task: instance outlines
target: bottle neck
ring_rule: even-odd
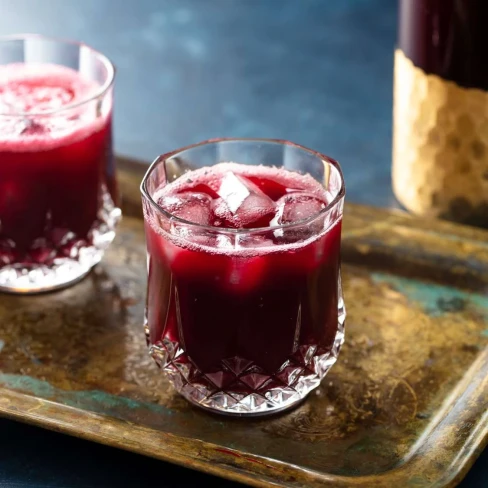
[[[399,0],[399,31],[398,46],[413,63],[427,73],[437,75],[465,87],[488,89],[488,0]]]

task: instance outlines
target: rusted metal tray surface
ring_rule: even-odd
[[[399,213],[351,205],[346,208],[343,242],[343,277],[348,314],[345,346],[323,385],[295,410],[266,419],[232,419],[211,415],[189,405],[175,393],[147,353],[142,326],[145,289],[145,249],[138,190],[143,167],[123,160],[120,166],[126,216],[115,242],[101,265],[81,283],[57,293],[26,297],[0,295],[0,415],[169,461],[253,485],[297,487],[332,486],[337,487],[452,486],[459,482],[487,441],[488,401],[488,233],[447,223],[422,221]]]

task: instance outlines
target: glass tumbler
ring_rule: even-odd
[[[341,170],[337,162],[316,152],[286,141],[251,139],[220,139],[201,143],[158,157],[146,173],[141,186],[148,255],[148,280],[145,330],[151,355],[165,371],[178,392],[195,405],[220,413],[243,416],[260,415],[280,411],[296,404],[318,385],[335,362],[344,339],[345,308],[342,295],[340,271],[340,241],[345,189]],[[320,212],[294,223],[251,229],[230,229],[192,223],[166,211],[157,204],[157,195],[163,187],[177,180],[193,170],[213,166],[221,162],[232,162],[250,166],[262,165],[310,175],[324,187],[328,203]]]
[[[80,279],[98,262],[115,235],[115,228],[121,214],[117,204],[118,197],[112,150],[112,97],[114,78],[114,67],[104,55],[81,43],[57,40],[35,34],[0,38],[0,290],[21,293],[41,292],[63,287]]]

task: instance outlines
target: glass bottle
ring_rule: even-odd
[[[398,200],[412,213],[488,227],[488,2],[484,0],[399,0],[399,35],[395,59],[393,150],[393,189]]]

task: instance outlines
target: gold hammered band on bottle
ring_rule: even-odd
[[[488,93],[479,89],[463,88],[438,76],[427,74],[411,62],[398,48],[395,53],[395,76],[394,89],[393,162],[392,175],[394,192],[399,201],[411,212],[431,217],[438,217],[486,226],[488,225]]]

